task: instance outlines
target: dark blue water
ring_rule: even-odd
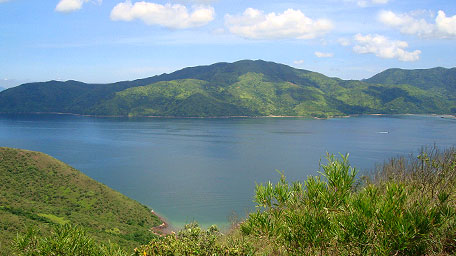
[[[279,177],[275,169],[284,170],[289,180],[302,179],[317,174],[319,160],[327,153],[350,153],[350,162],[360,170],[368,170],[392,156],[413,153],[422,146],[436,144],[443,147],[456,146],[456,120],[431,116],[366,116],[320,120],[291,118],[185,119],[131,119],[101,118],[55,115],[0,115],[0,145],[44,152],[63,161],[80,170],[89,176],[152,208],[177,226],[195,220],[207,225],[213,223],[224,224],[234,212],[241,218],[251,206],[255,183],[275,180]]]

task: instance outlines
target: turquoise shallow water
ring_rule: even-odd
[[[350,162],[363,172],[370,170],[377,164],[393,156],[416,152],[422,146],[436,144],[443,147],[456,146],[456,119],[443,118],[432,116],[364,116],[323,120],[292,118],[240,118],[218,119],[144,119],[100,118],[60,115],[0,115],[0,145],[44,152],[69,164],[93,178],[154,209],[175,226],[196,220],[205,225],[214,224],[225,225],[231,215],[242,217],[253,207],[252,198],[256,182],[275,181],[278,177],[276,169],[283,170],[290,180],[303,180],[309,175],[317,175],[319,160],[327,153],[350,153]]]

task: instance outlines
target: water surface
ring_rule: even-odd
[[[303,180],[309,175],[317,174],[319,160],[327,153],[350,153],[350,162],[360,170],[368,170],[392,156],[413,153],[422,146],[436,144],[443,147],[456,146],[456,120],[431,116],[365,116],[324,120],[293,118],[241,118],[219,119],[142,119],[100,118],[62,115],[0,115],[0,145],[44,152],[63,161],[80,170],[89,176],[152,208],[164,216],[175,226],[195,220],[206,225],[227,223],[229,217],[234,213],[242,218],[253,205],[252,198],[256,182],[278,180],[276,169],[283,170],[290,180]]]

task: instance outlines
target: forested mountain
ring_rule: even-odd
[[[456,68],[447,69],[440,67],[435,67],[437,68],[425,69],[407,70],[395,68],[396,69],[388,69],[368,79],[364,80],[365,82],[379,84],[390,84],[395,85],[408,84],[423,89],[450,90],[448,91],[456,92]]]
[[[175,72],[138,80],[121,82],[110,84],[87,84],[75,81],[34,83],[25,84],[0,93],[0,113],[61,112],[79,114],[124,116],[163,116],[186,117],[233,116],[306,116],[323,117],[353,114],[386,113],[427,113],[450,114],[456,112],[456,68],[450,69],[438,68],[423,70],[411,70],[389,69],[365,81],[345,80],[328,77],[319,73],[294,68],[281,64],[259,60],[244,60],[232,63],[218,63],[211,65],[186,68]]]

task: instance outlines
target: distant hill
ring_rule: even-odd
[[[408,71],[395,69],[390,69],[364,81],[346,80],[328,77],[319,73],[293,68],[286,65],[258,60],[244,60],[232,63],[218,63],[207,66],[190,67],[171,73],[133,81],[127,81],[110,84],[87,84],[75,81],[35,83],[26,84],[0,92],[0,113],[61,112],[79,114],[124,116],[163,116],[186,117],[235,116],[294,116],[323,117],[354,114],[385,113],[428,113],[447,114],[456,113],[456,69],[445,69],[441,68]]]
[[[42,153],[2,147],[0,153],[0,255],[10,255],[10,243],[18,232],[24,232],[27,226],[38,226],[45,231],[49,231],[53,225],[58,224],[70,223],[82,226],[94,237],[100,241],[111,241],[117,243],[123,247],[131,249],[141,244],[147,243],[154,235],[148,230],[154,226],[160,225],[161,221],[145,206],[97,182],[62,162]]]
[[[364,80],[365,82],[379,84],[388,84],[395,85],[408,84],[422,89],[429,90],[427,89],[446,90],[456,92],[456,68],[447,69],[440,67],[436,67],[438,68],[425,69],[407,70],[395,68],[396,69],[388,69],[368,79]]]

